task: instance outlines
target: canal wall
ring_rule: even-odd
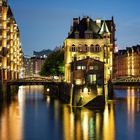
[[[112,84],[111,80],[109,80],[107,86],[108,90],[108,94],[107,98],[108,100],[112,100],[114,97],[114,93],[113,82]]]
[[[64,82],[60,82],[62,83],[58,83],[57,85],[45,85],[44,88],[44,95],[47,96],[48,95],[52,97],[61,99],[62,100],[67,103],[70,103],[70,97],[71,85]]]
[[[97,88],[94,86],[89,86],[87,90],[85,87],[86,86],[74,86],[74,85],[62,82],[63,83],[59,83],[56,87],[56,85],[49,86],[45,86],[44,89],[44,93],[47,97],[49,94],[49,96],[57,98],[67,103],[72,105],[74,107],[82,107],[86,106],[86,107],[99,109],[100,108],[104,108],[105,102],[105,98],[104,94],[100,94],[100,96],[97,92]]]

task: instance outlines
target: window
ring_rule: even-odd
[[[93,43],[90,47],[90,52],[94,52],[94,46]]]
[[[94,66],[94,70],[99,70],[99,68],[96,64],[96,66]]]
[[[95,52],[100,52],[100,50],[101,50],[99,45],[96,45],[95,48]]]
[[[89,70],[93,70],[93,66],[89,66]]]
[[[87,30],[86,32],[85,30],[85,38],[88,39],[92,39],[93,38],[93,34],[92,31]]]
[[[78,47],[78,52],[82,52],[82,46],[81,43]]]
[[[90,74],[89,77],[89,83],[94,84],[96,83],[96,74]]]
[[[75,39],[78,39],[79,37],[79,31],[75,31]]]
[[[76,52],[76,48],[74,44],[73,44],[70,51],[72,52]]]
[[[86,68],[86,66],[82,66],[82,70],[85,70]]]
[[[77,70],[81,70],[81,66],[77,66]]]

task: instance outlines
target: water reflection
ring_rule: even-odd
[[[0,140],[39,140],[37,139],[46,140],[92,140],[125,140],[123,139],[132,140],[137,140],[139,135],[140,123],[140,99],[139,101],[140,94],[140,90],[137,88],[131,87],[115,90],[115,96],[116,100],[108,102],[105,107],[103,111],[90,110],[86,108],[73,108],[68,105],[62,103],[56,99],[53,99],[48,96],[44,98],[43,93],[43,86],[27,86],[25,87],[20,87],[17,95],[14,99],[10,104],[4,104],[0,106]],[[120,97],[122,93],[122,98]]]
[[[68,106],[64,106],[63,108],[64,112],[63,115],[64,139],[67,140],[106,140],[114,140],[115,138],[115,126],[114,107],[113,103],[109,103],[109,105],[107,104],[105,108],[104,112],[100,112],[89,110],[85,108],[81,109],[73,109],[73,110]]]
[[[23,125],[21,119],[22,121],[21,114],[19,107],[18,100],[16,97],[15,100],[10,104],[11,105],[5,106],[4,110],[0,113],[0,140],[22,140],[22,125]]]
[[[128,119],[128,128],[132,128],[133,131],[134,128],[134,121],[135,117],[134,119],[135,115],[134,117],[135,113],[135,97],[134,88],[132,87],[133,88],[128,87],[127,92],[127,107],[128,113],[127,111],[128,115],[127,113]]]

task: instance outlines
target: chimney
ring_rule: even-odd
[[[78,18],[73,18],[73,27],[74,27],[80,23],[80,17]]]
[[[101,19],[97,18],[96,20],[96,24],[100,27],[101,27]]]

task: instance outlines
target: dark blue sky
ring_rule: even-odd
[[[118,45],[120,49],[134,45],[140,44],[140,7],[139,9],[140,1],[138,0],[9,0],[9,4],[11,7],[21,32],[21,37],[22,47],[25,55],[32,55],[33,50],[39,51],[43,49],[53,49],[57,46],[62,45],[64,40],[66,37],[72,23],[72,18],[77,17],[90,16],[93,20],[97,18],[106,19],[110,19],[113,15],[115,20],[116,26],[116,36],[117,40],[116,44]]]

